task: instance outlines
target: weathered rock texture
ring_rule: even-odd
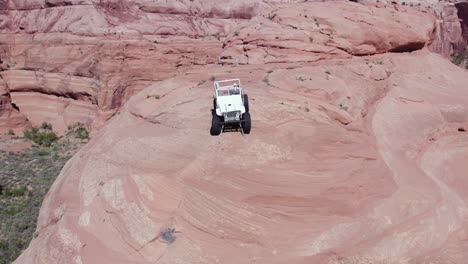
[[[0,79],[0,131],[5,132],[3,131],[11,130],[14,132],[18,132],[21,130],[28,128],[27,120],[25,116],[21,114],[12,102],[10,94],[5,82],[1,77]]]
[[[221,59],[227,60],[231,62],[260,64],[276,62],[308,62],[322,60],[328,58],[342,58],[346,57],[371,55],[389,52],[407,52],[420,49],[430,43],[435,26],[435,22],[430,14],[424,14],[410,8],[404,8],[400,11],[378,8],[371,8],[358,4],[339,4],[335,2],[313,3],[315,4],[306,3],[291,5],[279,5],[272,9],[261,17],[256,17],[239,29],[227,40]],[[339,9],[334,10],[334,5],[340,5]]]
[[[42,20],[38,23],[25,23],[22,30],[11,26],[21,22],[7,23],[1,30],[16,34],[2,40],[4,52],[15,66],[1,73],[15,102],[31,122],[49,117],[58,125],[87,118],[91,121],[122,106],[112,118],[65,167],[46,197],[38,221],[37,237],[15,263],[435,263],[464,263],[468,257],[468,184],[464,167],[468,156],[468,111],[467,71],[425,48],[434,42],[435,16],[406,7],[367,6],[349,1],[265,4],[259,1],[224,1],[215,5],[197,1],[94,2],[10,1],[6,12],[17,21]],[[238,133],[227,133],[215,138],[209,135],[212,88],[210,76],[221,78],[240,77],[250,98],[253,127],[251,135],[243,137]],[[160,234],[173,228],[176,241],[168,244]],[[64,15],[63,19],[46,21],[42,12]],[[38,97],[49,104],[34,104]],[[21,35],[20,30],[39,33]],[[103,40],[94,34],[107,34]]]
[[[468,2],[460,2],[455,5],[455,6],[457,9],[458,16],[460,20],[461,23],[462,33],[464,41],[465,49],[468,45]]]
[[[201,1],[45,1],[8,1],[0,2],[0,61],[4,95],[0,125],[0,133],[12,128],[19,131],[26,127],[50,121],[56,130],[62,131],[76,122],[83,122],[90,128],[100,127],[134,94],[154,82],[176,76],[188,66],[221,63],[311,62],[329,58],[341,58],[356,55],[369,55],[391,51],[408,51],[418,49],[423,45],[431,44],[434,50],[447,56],[462,48],[461,35],[462,29],[456,17],[456,9],[453,5],[432,7],[440,12],[436,35],[431,31],[435,22],[424,20],[431,16],[429,11],[423,14],[412,7],[381,2],[374,5],[378,8],[369,9],[357,3],[351,3],[342,7],[343,16],[324,13],[337,2],[307,1],[301,9],[287,6],[301,1],[242,1],[226,0],[213,2]],[[41,98],[41,104],[34,98]]]
[[[67,126],[79,121],[91,127],[99,126],[114,113],[130,96],[153,82],[175,76],[179,68],[185,65],[202,65],[216,63],[222,48],[220,39],[241,22],[252,17],[258,10],[266,8],[267,4],[261,2],[224,0],[215,2],[187,1],[171,2],[163,1],[0,1],[0,42],[0,56],[3,69],[0,73],[6,85],[6,92],[32,126],[46,121],[51,122],[56,129],[63,131]],[[1,117],[9,122],[2,122],[1,127],[8,127],[11,122],[7,111]],[[37,98],[41,98],[41,104],[37,103]],[[20,126],[27,125],[23,120]]]
[[[403,8],[409,8],[419,10],[423,12],[428,12],[434,14],[437,18],[436,23],[437,25],[434,34],[434,40],[431,44],[430,49],[435,52],[443,55],[449,58],[450,56],[464,52],[468,45],[467,25],[468,18],[466,8],[467,10],[468,1],[464,0],[407,0],[403,1],[385,0],[360,0],[357,2],[375,5],[378,7],[391,6],[399,11]]]
[[[462,19],[464,15],[463,7],[466,3],[455,5],[451,3],[447,4],[440,4],[435,6],[433,10],[434,10],[437,16],[437,32],[434,44],[431,49],[447,57],[456,53],[463,52],[467,46],[468,37],[464,36],[464,32],[466,25],[467,18],[464,20]]]

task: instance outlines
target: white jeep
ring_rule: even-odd
[[[248,96],[243,92],[239,79],[233,79],[229,80],[215,81],[214,84],[215,91],[214,91],[212,123],[210,131],[211,135],[218,135],[222,133],[226,127],[239,127],[242,133],[249,134],[251,129],[251,120],[249,111]]]

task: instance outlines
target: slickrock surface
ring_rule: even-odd
[[[8,1],[6,12],[19,21],[46,18],[40,12],[63,12],[70,21],[26,23],[23,30],[37,33],[24,35],[6,24],[1,30],[15,34],[9,39],[2,38],[3,47],[17,65],[0,73],[10,92],[11,98],[32,124],[47,117],[59,127],[87,118],[101,127],[86,146],[68,162],[46,197],[38,221],[37,237],[15,263],[386,263],[464,263],[468,257],[468,183],[465,170],[468,157],[468,71],[454,65],[445,57],[428,50],[436,39],[437,23],[435,15],[402,5],[364,5],[347,1],[297,3],[293,1],[224,1],[210,4],[206,1],[169,1],[108,2],[99,5],[91,1]],[[238,77],[249,95],[253,126],[251,134],[243,138],[240,133],[225,133],[218,137],[209,136],[212,101],[212,75],[218,79]],[[174,228],[175,241],[168,244],[160,234]],[[93,34],[106,34],[105,41]],[[34,104],[38,97],[44,104]]]
[[[215,63],[222,50],[222,43],[220,39],[240,23],[252,17],[257,11],[269,6],[259,1],[164,1],[0,1],[0,53],[1,75],[0,92],[6,84],[8,95],[27,119],[16,117],[17,113],[6,108],[0,118],[9,120],[0,124],[0,132],[11,128],[17,130],[28,125],[37,125],[47,120],[59,131],[65,131],[66,127],[79,121],[84,123],[90,128],[100,127],[133,94],[154,82],[177,75],[179,68],[185,65],[203,65]]]
[[[468,92],[465,87],[467,73],[438,55],[422,51],[415,54],[382,55],[371,59],[358,58],[289,69],[276,69],[268,76],[269,84],[258,82],[270,68],[253,66],[195,68],[185,76],[154,84],[131,99],[122,110],[65,168],[44,202],[39,222],[39,235],[17,263],[93,262],[139,263],[427,263],[436,258],[445,263],[462,263],[467,256],[467,184],[464,164],[468,155],[468,134],[457,130],[468,127]],[[238,133],[227,133],[217,138],[209,136],[211,83],[199,83],[207,78],[206,69],[220,77],[241,76],[250,95],[254,128],[251,135],[243,137]],[[168,227],[176,229],[176,242],[165,244],[159,234]],[[439,66],[448,71],[441,74]]]
[[[92,130],[101,127],[131,96],[154,82],[176,76],[192,65],[208,65],[216,63],[233,63],[310,62],[336,57],[342,58],[354,55],[370,55],[392,51],[408,51],[418,49],[431,38],[431,49],[446,56],[462,51],[467,42],[466,29],[467,22],[458,23],[457,12],[463,16],[463,4],[437,3],[426,1],[424,5],[409,2],[405,5],[382,1],[366,1],[372,8],[356,3],[341,4],[348,1],[310,1],[300,4],[304,1],[236,1],[232,0],[214,1],[119,1],[49,0],[27,1],[10,0],[0,2],[0,82],[2,97],[2,108],[0,116],[0,133],[12,129],[19,132],[31,125],[35,126],[45,121],[50,123],[60,132],[79,121]],[[437,14],[437,20],[430,18],[432,13]],[[329,5],[340,5],[336,9]]]

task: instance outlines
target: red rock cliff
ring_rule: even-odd
[[[5,12],[12,18],[1,28],[6,33],[16,33],[2,39],[4,53],[15,66],[2,73],[14,101],[31,122],[50,116],[57,125],[84,118],[94,120],[120,109],[67,164],[45,198],[38,221],[37,236],[15,263],[434,263],[463,263],[467,258],[468,185],[465,168],[468,157],[468,108],[467,72],[427,48],[434,40],[437,19],[430,11],[422,12],[410,7],[380,4],[368,6],[348,1],[305,2],[281,1],[267,4],[259,1],[142,1],[134,2],[36,1],[9,1]],[[240,77],[250,98],[253,121],[252,133],[244,138],[239,133],[226,133],[219,137],[209,136],[212,91],[211,76],[218,78]],[[70,114],[72,119],[63,118],[59,111]],[[34,104],[35,98],[42,98],[43,105]],[[168,235],[177,237],[171,244]]]

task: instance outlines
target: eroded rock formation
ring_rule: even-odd
[[[463,15],[461,10],[463,8],[457,8],[455,4],[449,3],[444,3],[433,7],[438,19],[437,22],[437,33],[435,37],[434,45],[430,48],[435,51],[447,57],[457,53],[463,52],[467,46],[466,38],[464,38],[463,33],[464,23],[462,19]]]
[[[276,62],[311,62],[331,58],[340,58],[371,55],[389,52],[407,52],[420,49],[430,42],[436,22],[430,14],[423,14],[413,9],[407,8],[400,11],[378,8],[372,8],[359,4],[342,4],[335,2],[322,2],[313,4],[307,3],[292,5],[278,5],[263,16],[255,18],[237,31],[226,41],[224,50],[221,59],[234,63],[247,63],[260,64]],[[339,7],[334,10],[334,6]]]
[[[460,2],[454,5],[457,9],[457,13],[461,23],[462,33],[464,41],[465,49],[468,45],[468,2]]]
[[[153,82],[175,76],[180,68],[186,65],[202,65],[215,63],[222,49],[220,39],[234,27],[268,5],[261,2],[241,1],[228,1],[207,3],[198,1],[166,2],[143,1],[5,1],[1,4],[0,21],[0,54],[4,68],[0,74],[11,89],[7,90],[14,103],[27,118],[30,124],[35,125],[47,121],[60,131],[77,121],[83,122],[90,127],[99,126],[113,114],[130,96]],[[36,98],[41,98],[42,104],[37,104]]]
[[[28,125],[26,117],[21,114],[12,102],[7,84],[5,82],[1,77],[0,80],[0,131],[4,132],[8,131],[19,132],[29,127]]]
[[[216,63],[264,63],[294,61],[299,62],[311,62],[324,59],[383,53],[387,51],[408,51],[418,49],[430,42],[434,50],[447,56],[454,52],[454,48],[460,41],[461,27],[457,25],[455,6],[439,8],[443,21],[438,23],[438,31],[434,36],[427,31],[433,29],[433,21],[421,20],[431,16],[428,10],[424,15],[408,5],[397,5],[380,1],[371,12],[361,4],[353,3],[342,9],[344,16],[323,13],[331,3],[320,1],[308,1],[301,10],[286,6],[303,1],[240,1],[226,0],[214,2],[200,1],[69,1],[59,0],[17,1],[9,0],[0,2],[0,56],[2,60],[2,70],[0,74],[7,86],[3,93],[6,97],[2,112],[0,129],[4,132],[10,128],[18,130],[47,121],[60,131],[77,122],[83,122],[91,129],[102,126],[132,95],[154,82],[173,77],[191,65],[204,65]],[[35,98],[41,98],[42,104],[37,104]],[[352,30],[355,36],[347,35]],[[311,8],[311,2],[317,7]]]
[[[225,1],[210,4],[206,1],[121,1],[102,4],[80,1],[8,1],[7,12],[19,21],[44,18],[33,12],[72,13],[71,20],[25,24],[22,29],[6,26],[1,30],[15,34],[1,42],[4,51],[15,65],[1,73],[14,100],[31,122],[51,116],[58,125],[85,117],[76,114],[66,119],[57,109],[66,112],[71,106],[95,121],[105,113],[116,114],[65,167],[45,199],[38,222],[37,237],[15,263],[434,263],[462,263],[468,258],[468,201],[465,165],[468,155],[468,108],[467,71],[426,48],[434,43],[437,25],[435,14],[392,4],[364,5],[347,1],[297,3],[293,1],[262,2],[248,1]],[[244,137],[237,133],[227,133],[215,138],[209,135],[212,88],[211,75],[219,79],[239,77],[250,96],[253,127],[251,135]],[[33,105],[35,98],[54,99],[54,109],[41,110]],[[169,232],[177,238],[170,244],[163,234]],[[32,36],[17,30],[36,31]]]

